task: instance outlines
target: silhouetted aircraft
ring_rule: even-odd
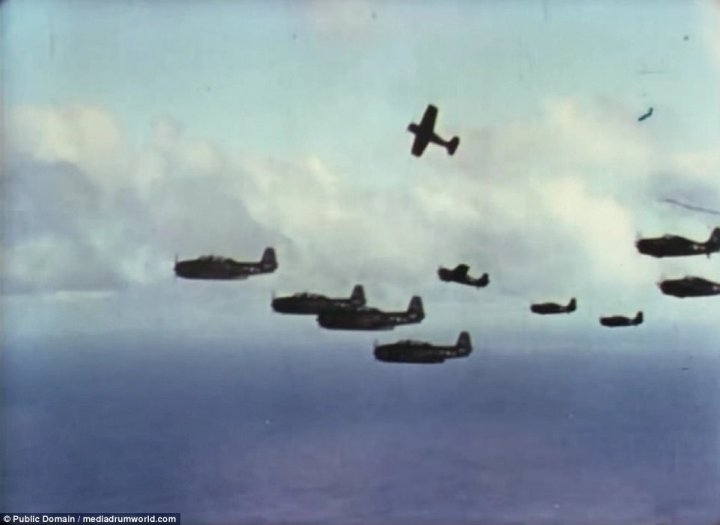
[[[451,270],[446,268],[440,267],[437,272],[440,279],[447,282],[455,282],[471,286],[480,287],[486,287],[489,283],[489,276],[486,272],[480,278],[473,278],[468,276],[469,266],[465,264],[460,264]]]
[[[636,246],[639,252],[648,255],[655,257],[688,256],[705,254],[709,256],[713,253],[720,251],[720,228],[714,228],[707,242],[701,242],[693,241],[683,237],[674,235],[666,235],[656,238],[641,239],[636,242]]]
[[[449,141],[444,140],[435,133],[434,128],[438,110],[434,105],[428,105],[420,124],[412,123],[407,127],[408,131],[414,133],[415,137],[412,148],[412,154],[416,156],[421,156],[428,144],[433,143],[445,147],[449,155],[453,155],[459,144],[460,139],[456,136]]]
[[[353,289],[349,298],[329,298],[323,295],[305,292],[301,293],[297,293],[291,296],[275,298],[271,301],[273,310],[280,313],[297,314],[311,314],[316,315],[325,312],[344,307],[361,307],[365,305],[366,301],[363,286],[358,284]]]
[[[413,363],[428,364],[443,363],[446,359],[466,357],[472,352],[472,348],[469,333],[464,331],[459,336],[456,344],[448,346],[438,345],[433,345],[427,342],[410,340],[402,340],[395,343],[380,345],[376,345],[374,351],[374,355],[377,360],[385,362],[400,363]]]
[[[230,258],[212,255],[202,256],[196,259],[181,261],[176,260],[174,267],[175,274],[180,277],[190,279],[233,280],[245,279],[250,276],[274,272],[278,266],[274,249],[269,247],[264,250],[261,260],[257,262],[239,262]]]
[[[698,277],[687,276],[681,279],[669,280],[662,281],[658,285],[664,294],[681,298],[720,295],[720,284]]]
[[[638,311],[635,317],[633,318],[622,316],[616,316],[600,317],[600,324],[604,326],[611,327],[619,327],[636,326],[642,324],[644,320],[643,313],[642,311]]]
[[[358,308],[341,308],[319,314],[317,318],[318,324],[322,327],[330,329],[361,330],[392,330],[396,325],[419,323],[423,320],[425,316],[421,297],[413,296],[410,301],[407,311],[401,312],[385,312],[375,308],[364,307]]]
[[[544,303],[532,304],[530,308],[533,313],[540,314],[551,314],[570,313],[576,310],[577,303],[575,298],[572,298],[569,303],[565,306],[555,303]]]
[[[639,118],[638,116],[638,121],[641,122],[650,117],[653,113],[653,107],[650,107],[647,111],[647,112],[642,115]]]

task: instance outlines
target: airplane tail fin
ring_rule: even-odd
[[[448,142],[447,147],[447,151],[449,155],[454,155],[455,152],[458,146],[460,141],[459,137],[455,136]]]
[[[487,273],[483,273],[479,279],[478,282],[478,286],[479,286],[483,287],[488,285],[489,283],[489,274]]]
[[[470,336],[467,331],[462,331],[459,336],[456,345],[457,349],[464,355],[467,355],[472,352],[472,348]]]
[[[708,257],[711,252],[718,251],[720,250],[720,227],[717,227],[712,230],[709,240],[706,243],[708,247]]]
[[[267,270],[274,271],[278,266],[275,250],[271,247],[267,247],[264,251],[260,262],[262,267]]]
[[[417,296],[413,296],[410,301],[407,312],[409,317],[413,320],[420,320],[424,319],[425,315],[422,301],[421,297]]]
[[[350,296],[350,302],[355,305],[360,306],[364,306],[366,303],[366,299],[363,286],[357,283],[354,287]]]
[[[175,254],[173,269],[174,277],[174,281],[178,280],[177,279],[178,273],[178,268],[179,258],[178,254]]]
[[[572,312],[576,310],[577,309],[577,305],[576,298],[573,297],[570,301],[567,307],[567,311],[570,312]]]
[[[644,319],[643,313],[642,311],[638,311],[633,321],[635,325],[638,325],[643,323]]]

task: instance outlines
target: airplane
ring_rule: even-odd
[[[556,303],[544,303],[532,304],[530,308],[533,313],[544,315],[547,314],[551,314],[570,313],[576,310],[577,304],[575,298],[572,298],[566,307]]]
[[[681,298],[720,295],[720,284],[698,277],[687,276],[681,279],[669,280],[661,281],[658,285],[663,294],[670,295]]]
[[[644,319],[642,311],[638,311],[635,317],[631,318],[623,316],[615,316],[601,317],[599,320],[601,325],[608,327],[620,327],[637,326],[643,323]]]
[[[472,278],[467,275],[469,268],[469,266],[465,264],[459,264],[452,270],[446,268],[440,267],[437,272],[440,279],[447,282],[455,282],[466,285],[478,287],[478,288],[487,286],[489,283],[489,275],[485,272],[480,278]]]
[[[423,341],[403,340],[390,344],[376,345],[374,349],[375,359],[385,362],[398,363],[434,364],[443,363],[446,359],[466,357],[472,352],[471,340],[468,332],[463,331],[459,336],[455,345],[434,345]]]
[[[639,121],[637,122],[641,122],[652,116],[653,112],[653,107],[651,107],[647,110],[648,111],[636,119]]]
[[[366,302],[363,286],[358,284],[353,289],[349,298],[329,298],[323,295],[305,292],[301,293],[297,293],[291,296],[273,298],[272,303],[273,310],[279,313],[292,314],[311,314],[315,315],[342,307],[360,307],[365,306]]]
[[[239,262],[226,257],[211,255],[202,256],[198,258],[184,261],[175,260],[174,271],[177,276],[188,279],[233,280],[245,279],[254,275],[274,272],[278,266],[275,252],[273,248],[269,247],[264,250],[260,262]]]
[[[385,312],[375,308],[365,307],[355,308],[345,307],[318,314],[317,321],[321,327],[329,329],[360,330],[391,330],[397,325],[420,323],[425,317],[422,300],[419,296],[412,296],[407,311],[399,312]]]
[[[637,250],[641,253],[659,258],[663,257],[682,256],[688,256],[706,254],[709,258],[712,253],[720,252],[720,226],[713,229],[709,238],[706,242],[701,242],[693,241],[683,237],[675,235],[666,235],[656,238],[639,239],[636,243]]]
[[[434,128],[438,110],[434,105],[430,104],[426,109],[420,124],[412,123],[409,124],[407,130],[415,135],[415,137],[411,151],[414,156],[420,157],[429,143],[433,143],[445,147],[449,155],[453,155],[458,146],[460,141],[456,135],[449,141],[444,140],[435,133]]]

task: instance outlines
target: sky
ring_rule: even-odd
[[[519,361],[501,370],[499,383],[480,387],[450,418],[455,431],[440,439],[443,458],[468,428],[462,422],[479,408],[472,400],[501,393],[503,381],[519,385],[512,399],[532,407],[533,388],[566,388],[589,411],[581,440],[606,424],[613,428],[619,465],[636,451],[620,437],[632,425],[632,411],[617,416],[596,410],[607,390],[586,393],[572,375],[587,366],[606,371],[586,377],[592,386],[608,381],[619,392],[613,402],[633,406],[628,370],[651,372],[644,387],[654,407],[666,406],[667,366],[677,370],[696,358],[714,371],[720,298],[677,299],[660,294],[656,282],[692,274],[720,282],[717,256],[658,260],[636,253],[635,239],[671,233],[706,241],[719,217],[668,203],[666,199],[720,212],[720,5],[716,0],[637,2],[614,0],[562,1],[223,1],[197,2],[10,0],[0,6],[0,48],[2,68],[2,227],[1,318],[6,380],[12,376],[13,419],[29,435],[58,428],[46,416],[58,408],[51,395],[35,397],[28,385],[58,363],[87,356],[83,376],[100,392],[94,373],[109,374],[107,363],[86,348],[128,349],[127,356],[111,361],[122,371],[148,370],[137,385],[142,391],[154,377],[186,377],[197,364],[190,349],[205,349],[245,379],[245,364],[286,397],[302,396],[301,412],[320,427],[327,424],[311,401],[341,391],[367,415],[359,431],[389,455],[395,440],[416,429],[428,399],[408,393],[436,380],[423,372],[384,372],[372,367],[371,344],[409,337],[450,344],[463,329],[473,336],[476,364],[466,374],[481,373],[480,356]],[[427,318],[420,324],[377,334],[322,331],[311,318],[273,314],[270,297],[308,290],[340,298],[362,283],[370,306],[403,310],[413,295],[422,295]],[[276,273],[236,282],[191,282],[173,277],[173,260],[211,253],[257,261],[266,246],[275,247],[280,265]],[[699,429],[697,463],[715,452],[717,390],[710,379],[672,388],[690,405]],[[418,122],[430,102],[439,108],[436,132],[462,139],[454,157],[431,145],[420,159],[412,156],[408,123]],[[235,390],[221,370],[212,370],[199,403],[266,395],[263,387]],[[522,413],[506,419],[496,406],[493,415],[502,419],[493,438],[521,432],[538,433],[540,457],[553,431]],[[333,431],[278,434],[312,448],[343,432],[338,454],[364,461],[332,414]],[[399,418],[356,378],[355,366],[383,385],[382,394],[411,396],[411,422]],[[553,352],[593,351],[555,377],[550,373],[529,386],[517,379],[518,370],[563,362]],[[439,282],[435,271],[468,263],[471,275],[490,274],[490,286],[479,290]],[[550,318],[530,315],[528,305],[540,301],[565,301],[578,298],[575,314]],[[315,465],[308,460],[280,459],[258,490],[288,473],[312,467],[328,473],[335,465]],[[633,330],[606,330],[596,321],[600,315],[632,315],[643,309],[646,324]],[[158,399],[172,399],[171,412],[191,402],[179,391],[154,386]],[[464,393],[449,374],[443,372],[432,394]],[[185,452],[207,438],[199,430],[185,443],[180,430],[169,440]],[[604,485],[628,502],[621,476],[606,470]],[[35,451],[18,443],[15,473],[26,471]],[[599,469],[602,453],[594,438],[584,442],[592,461],[575,464]],[[117,408],[131,424],[143,425],[129,410],[138,400],[124,393]],[[86,404],[101,420],[98,440],[112,442],[113,421]],[[353,500],[322,518],[335,523],[364,504]],[[669,505],[655,490],[637,514]],[[178,346],[178,360],[168,372],[157,369],[171,347]],[[436,475],[440,465],[414,471],[400,465],[397,476]],[[260,404],[251,410],[286,418],[284,407]],[[330,362],[339,368],[318,364],[338,348],[358,349]],[[655,475],[650,468],[632,479],[636,491]],[[190,418],[201,428],[220,424],[210,415]],[[44,485],[31,477],[22,482],[38,497]],[[223,426],[227,455],[240,445]],[[675,404],[658,421],[678,421]],[[377,466],[375,491],[389,474]],[[704,482],[694,469],[687,490]],[[447,506],[428,511],[441,523]],[[563,463],[564,455],[552,453],[546,465]],[[283,357],[255,356],[274,347]],[[220,467],[228,458],[218,453],[210,463]],[[570,410],[567,398],[548,406]],[[57,398],[77,403],[73,390]],[[229,348],[246,349],[245,357],[227,353]],[[267,519],[288,520],[292,510]],[[652,118],[636,121],[651,106]],[[70,474],[57,466],[56,479]],[[43,455],[55,445],[42,442]],[[25,502],[18,491],[10,502]]]
[[[632,245],[637,236],[674,233],[705,240],[716,218],[660,202],[665,197],[711,208],[720,206],[717,184],[719,120],[717,4],[660,2],[652,7],[611,2],[427,2],[420,8],[409,2],[306,2],[234,3],[66,2],[5,2],[3,9],[5,132],[3,298],[12,332],[45,336],[90,329],[100,335],[114,331],[118,310],[128,310],[126,330],[151,331],[164,302],[173,301],[163,321],[184,320],[201,304],[223,302],[230,313],[236,293],[289,293],[306,289],[339,297],[358,282],[364,284],[371,304],[399,310],[416,292],[445,305],[480,295],[437,285],[435,267],[467,262],[474,273],[490,272],[492,283],[479,300],[495,305],[483,314],[498,323],[525,323],[528,302],[578,297],[587,324],[597,315],[646,309],[666,323],[679,316],[709,325],[717,301],[667,301],[653,285],[658,279],[693,273],[720,280],[716,265],[706,260],[656,261],[637,256]],[[277,248],[281,270],[252,282],[225,284],[172,283],[171,262],[175,255],[188,258],[211,252],[254,261],[269,244]],[[421,117],[427,102],[439,106],[438,132],[462,137],[462,145],[452,159],[434,147],[420,160],[409,155],[408,123]],[[640,125],[635,119],[652,105],[656,114]],[[82,321],[86,309],[95,313],[91,329]]]

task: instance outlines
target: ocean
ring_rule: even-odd
[[[628,353],[611,348],[496,348],[479,341],[470,357],[437,365],[392,365],[373,360],[371,339],[362,337],[337,344],[288,341],[283,344],[234,345],[227,342],[196,343],[83,341],[71,344],[15,343],[5,346],[3,360],[3,425],[2,510],[16,512],[180,512],[184,523],[211,524],[251,523],[344,524],[713,524],[720,521],[720,359],[708,348],[645,347]]]

